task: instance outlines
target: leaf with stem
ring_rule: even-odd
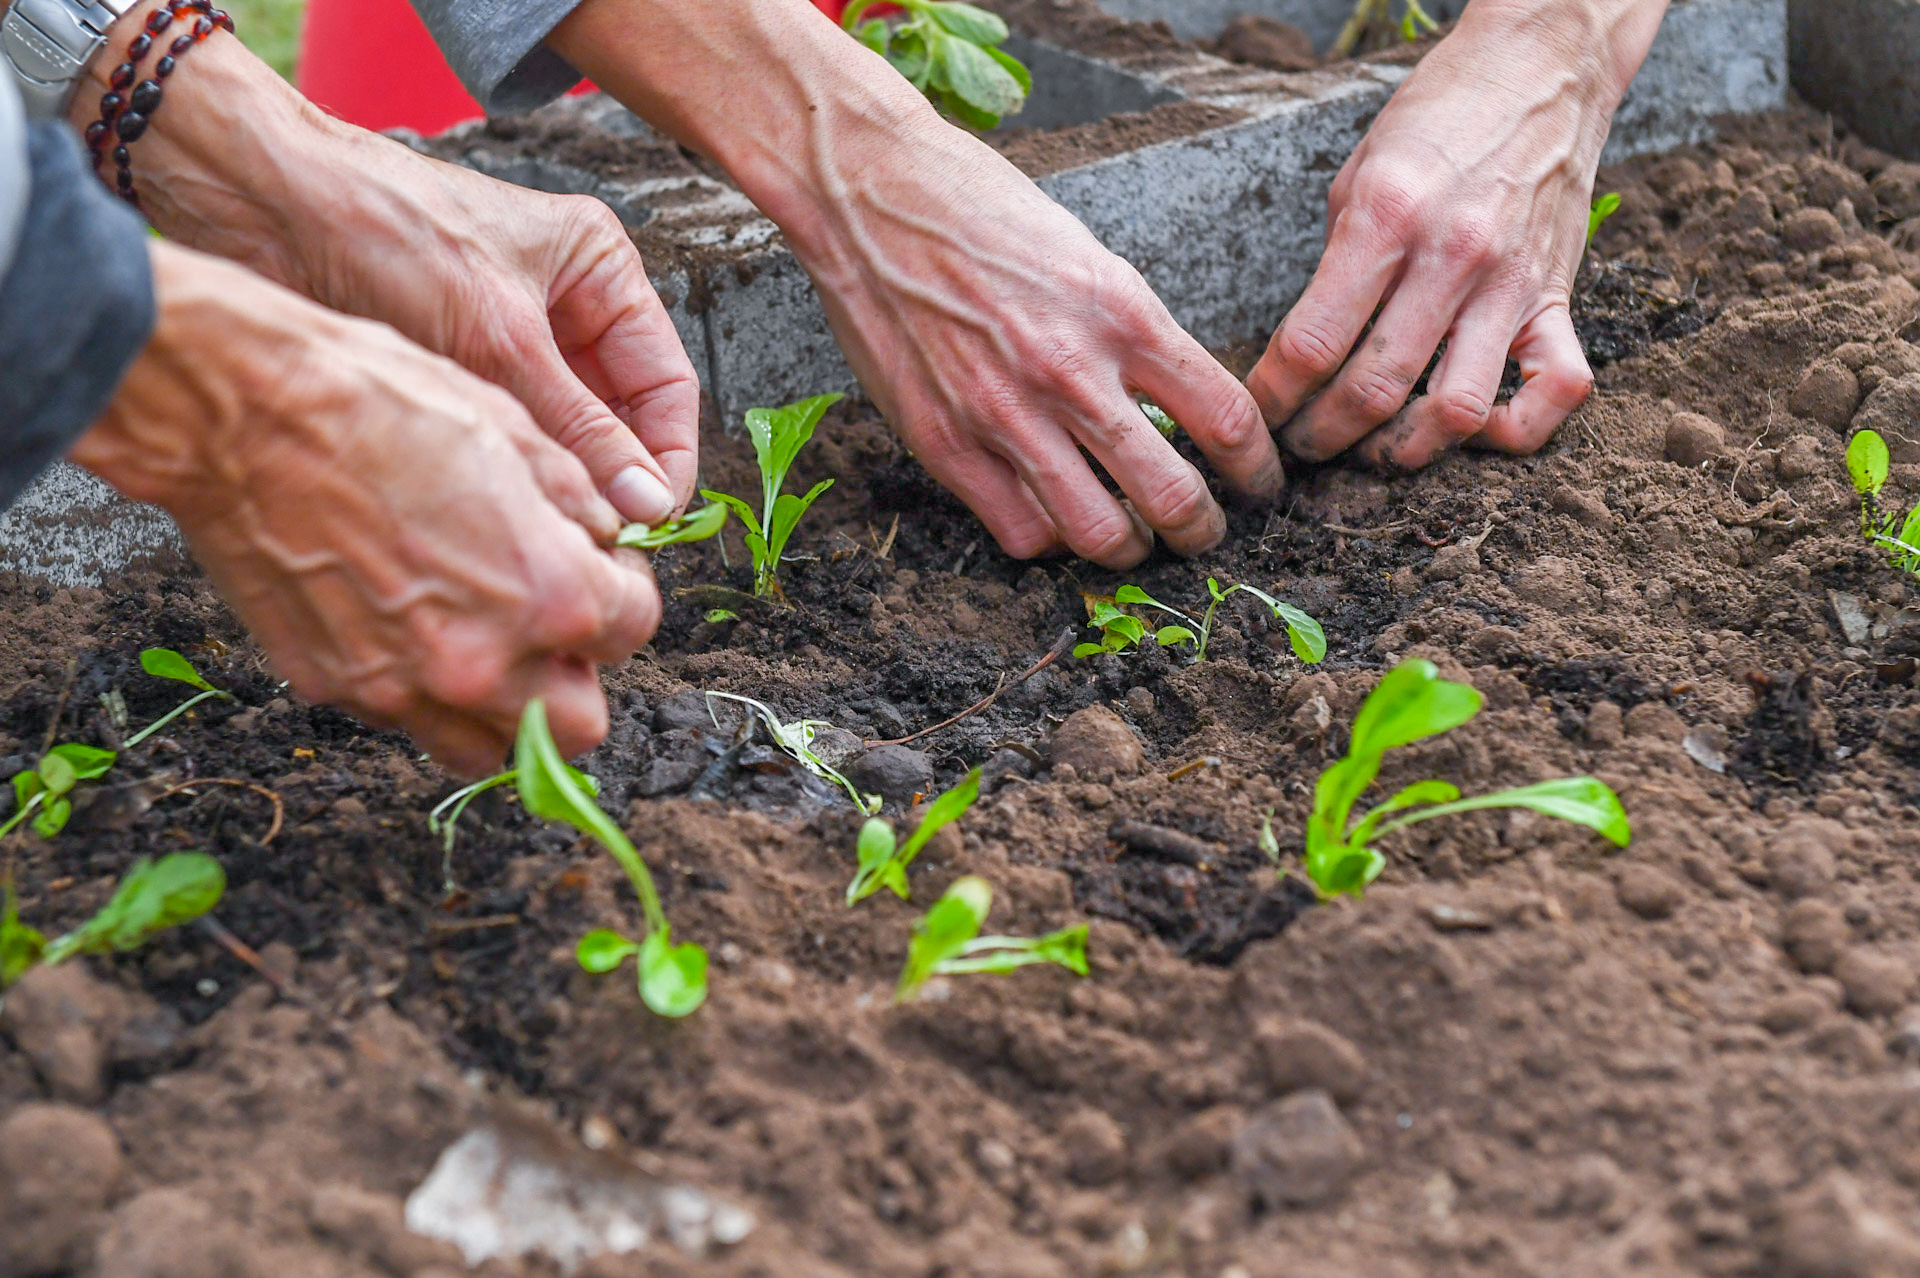
[[[597,805],[562,758],[550,732],[543,701],[535,699],[524,710],[515,751],[516,786],[524,806],[536,816],[566,824],[600,843],[625,871],[640,900],[648,932],[637,953],[639,990],[644,1003],[659,1015],[673,1018],[688,1015],[705,1000],[706,954],[697,944],[670,945],[670,930],[650,872],[637,849],[614,820]]]
[[[651,551],[674,545],[687,544],[709,539],[720,534],[727,520],[728,508],[724,502],[715,502],[655,527],[639,524],[628,525],[618,536],[616,544],[625,547]]]
[[[952,788],[931,802],[911,837],[896,849],[892,829],[880,818],[870,819],[862,829],[858,847],[859,869],[847,892],[849,907],[887,886],[903,900],[909,897],[906,869],[935,834],[961,818],[978,800],[982,770],[976,767]]]
[[[768,730],[776,745],[816,775],[837,785],[849,794],[858,809],[868,816],[877,813],[881,804],[878,796],[863,795],[853,783],[812,751],[811,744],[818,731],[834,726],[825,720],[803,720],[787,724],[765,703],[737,694],[712,691],[706,693],[710,714],[717,728],[718,721],[711,704],[715,698],[742,704],[757,714]]]
[[[179,652],[163,648],[149,648],[140,653],[140,663],[143,670],[150,675],[183,683],[198,690],[197,695],[182,703],[124,741],[124,748],[131,749],[204,702],[215,699],[236,700],[233,695],[208,683]]]
[[[98,954],[129,951],[159,931],[197,919],[213,908],[224,893],[227,878],[218,862],[201,852],[180,852],[155,860],[141,859],[123,877],[110,901],[85,924],[47,944],[41,961],[51,966],[78,954]]]
[[[1089,974],[1086,924],[1077,924],[1035,939],[978,935],[992,904],[992,888],[982,879],[968,875],[954,882],[936,905],[916,924],[907,959],[896,992],[896,1002],[911,1000],[932,976],[1009,972],[1038,962],[1061,965],[1083,977]]]
[[[838,393],[812,397],[780,408],[759,407],[748,410],[744,417],[762,477],[762,506],[757,514],[742,498],[704,489],[702,495],[738,516],[747,529],[746,541],[755,563],[755,595],[765,598],[778,594],[778,569],[787,543],[799,519],[834,482],[826,479],[803,497],[781,492],[788,472],[827,411],[845,397]]]
[[[40,963],[46,946],[46,939],[40,931],[20,922],[17,897],[11,877],[0,882],[0,989],[10,986],[29,970]]]
[[[878,0],[855,0],[842,11],[842,26],[873,51],[884,57],[942,112],[981,132],[997,127],[1004,117],[1021,110],[1032,89],[1032,76],[1024,65],[998,47],[1011,33],[999,15],[960,0],[894,0],[907,16],[897,25],[864,16]]]
[[[1617,192],[1611,192],[1603,195],[1594,201],[1590,209],[1585,243],[1589,247],[1604,223],[1618,211],[1622,204],[1622,196]]]

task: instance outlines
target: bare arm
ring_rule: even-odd
[[[1218,543],[1226,523],[1204,480],[1144,419],[1132,397],[1145,394],[1175,416],[1234,487],[1269,497],[1282,486],[1278,457],[1250,397],[1173,321],[1139,275],[982,142],[947,124],[894,71],[802,0],[734,0],[726,4],[688,4],[678,0],[585,0],[549,37],[549,46],[657,126],[715,159],[780,227],[816,282],[842,347],[872,397],[927,468],[972,507],[1011,554],[1029,556],[1064,547],[1109,566],[1128,566],[1146,555],[1155,529],[1177,550],[1191,555]],[[1116,479],[1131,500],[1131,512],[1109,495],[1082,454],[1083,447]]]

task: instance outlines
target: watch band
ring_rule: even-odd
[[[140,0],[15,0],[0,21],[0,69],[12,75],[31,119],[55,118],[63,114],[76,86],[91,60],[106,43],[106,31]]]

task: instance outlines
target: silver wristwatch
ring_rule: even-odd
[[[106,43],[106,31],[140,0],[14,0],[0,21],[0,72],[12,75],[31,119],[55,118],[64,114],[69,101],[88,64]]]

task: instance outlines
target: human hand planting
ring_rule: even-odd
[[[693,493],[697,462],[699,393],[696,374],[625,230],[608,207],[590,197],[542,195],[425,157],[382,137],[338,122],[310,105],[237,41],[210,41],[166,88],[169,103],[139,144],[136,182],[143,210],[171,240],[236,260],[332,308],[390,324],[412,340],[515,394],[545,431],[584,461],[597,487],[629,521],[657,524],[684,506]],[[76,116],[88,114],[99,94],[82,92],[75,99]],[[102,58],[91,70],[103,83],[115,60]],[[130,29],[144,18],[144,5],[121,20]]]
[[[1150,551],[1154,530],[1182,554],[1204,552],[1223,537],[1226,522],[1204,479],[1145,418],[1133,398],[1142,393],[1173,415],[1232,485],[1268,497],[1283,485],[1279,459],[1251,398],[1174,321],[1138,274],[987,145],[945,122],[900,74],[801,0],[757,0],[726,6],[677,4],[662,0],[586,0],[549,36],[548,45],[652,123],[716,159],[782,230],[817,286],[842,349],[877,405],[928,470],[970,506],[1009,553],[1024,558],[1064,548],[1113,568],[1135,564]],[[1132,509],[1108,493],[1082,450],[1117,480]]]
[[[1266,418],[1297,456],[1323,461],[1355,445],[1373,463],[1417,468],[1463,440],[1518,454],[1535,451],[1588,395],[1593,377],[1571,322],[1568,299],[1586,238],[1593,181],[1613,113],[1651,45],[1668,0],[1481,0],[1412,72],[1335,180],[1330,196],[1328,244],[1318,271],[1247,381]],[[1518,362],[1525,385],[1506,405],[1496,402],[1508,355]],[[1442,343],[1446,347],[1422,397],[1407,401]]]
[[[402,726],[446,767],[470,775],[497,769],[528,700],[544,698],[555,739],[569,755],[591,748],[607,731],[607,714],[594,663],[624,660],[652,636],[661,611],[654,585],[637,556],[621,563],[608,552],[622,523],[576,458],[542,433],[512,397],[376,325],[331,314],[245,272],[161,242],[151,249],[161,316],[154,339],[127,377],[114,404],[71,455],[128,495],[171,512],[207,572],[302,697],[341,705],[373,723]]]

